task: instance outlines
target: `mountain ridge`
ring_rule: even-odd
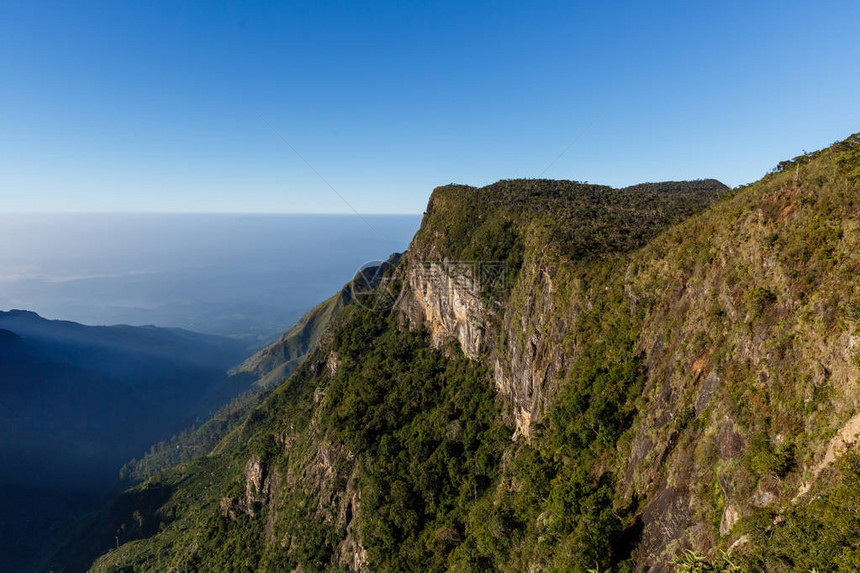
[[[346,305],[307,360],[207,456],[169,470],[128,491],[103,513],[108,524],[125,527],[119,545],[97,559],[92,570],[184,568],[223,570],[417,570],[808,571],[851,570],[860,563],[860,522],[846,508],[856,507],[860,466],[849,427],[857,415],[859,294],[851,279],[860,268],[860,200],[855,173],[860,167],[860,138],[854,136],[821,151],[796,158],[754,184],[731,190],[712,183],[682,194],[674,184],[623,191],[571,182],[499,182],[494,197],[466,185],[436,188],[410,250],[378,289],[394,292],[395,304],[373,311],[360,305]],[[479,263],[501,264],[505,281]],[[160,499],[144,508],[133,501],[142,496]],[[115,531],[91,526],[109,543]],[[141,514],[137,528],[131,518],[132,508]]]
[[[241,388],[241,382],[226,380],[226,370],[246,351],[240,342],[180,330],[125,326],[93,327],[67,321],[50,321],[29,310],[0,311],[0,456],[4,461],[0,470],[0,528],[4,541],[4,562],[0,569],[26,570],[25,562],[41,551],[40,544],[76,514],[98,507],[98,501],[120,486],[119,471],[122,464],[157,440],[177,431]]]

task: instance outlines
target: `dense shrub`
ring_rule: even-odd
[[[437,188],[434,192],[417,238],[420,245],[434,244],[444,256],[456,260],[474,259],[508,261],[516,273],[520,246],[535,225],[545,231],[542,236],[558,247],[561,253],[571,259],[598,257],[639,247],[667,226],[707,207],[728,188],[714,180],[644,184],[622,189],[577,182],[535,179],[531,180],[504,180],[482,188],[454,185]]]
[[[840,459],[836,469],[841,474],[835,487],[830,491],[814,497],[810,502],[793,505],[779,518],[766,510],[758,510],[740,522],[738,529],[749,536],[749,543],[743,547],[739,562],[747,570],[762,570],[806,573],[813,570],[820,572],[846,572],[860,570],[860,453],[856,449],[850,451]]]
[[[776,446],[767,436],[759,435],[752,439],[748,447],[745,459],[749,468],[757,475],[762,476],[770,474],[783,478],[793,467],[795,463],[794,443],[785,441]]]
[[[431,347],[424,332],[401,332],[392,320],[378,313],[358,312],[356,318],[337,331],[333,347],[341,362],[339,372],[330,385],[322,421],[334,429],[336,437],[365,459],[361,476],[362,506],[360,529],[373,571],[403,570],[404,564],[417,571],[444,569],[447,557],[464,536],[467,507],[484,496],[498,475],[501,455],[513,430],[502,423],[500,405],[487,370],[467,360],[455,346],[448,350],[457,357],[449,360]]]

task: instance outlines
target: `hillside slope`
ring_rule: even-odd
[[[94,327],[63,321],[46,320],[31,312],[14,310],[0,313],[0,327],[16,335],[9,345],[0,340],[0,381],[0,419],[3,429],[2,456],[7,462],[0,473],[3,483],[56,486],[62,484],[77,487],[100,487],[116,481],[116,473],[123,460],[146,447],[154,438],[176,430],[206,413],[213,396],[227,389],[226,370],[243,354],[243,346],[233,340],[175,329],[124,326]]]
[[[339,313],[311,356],[206,457],[161,474],[122,495],[97,518],[104,526],[82,527],[77,546],[105,552],[93,565],[95,571],[134,570],[570,571],[693,570],[854,571],[860,558],[860,459],[853,449],[858,413],[860,223],[860,137],[855,136],[822,151],[787,162],[755,184],[729,192],[716,182],[666,183],[618,190],[569,182],[507,181],[482,189],[453,185],[435,190],[411,249],[381,287],[396,294],[397,304],[375,312],[350,304]],[[56,559],[81,566],[67,551]]]
[[[166,469],[208,454],[222,439],[240,425],[246,416],[263,402],[274,387],[288,378],[315,348],[337,314],[363,292],[375,290],[384,273],[379,270],[391,267],[399,262],[401,255],[396,253],[378,265],[370,265],[363,269],[335,295],[324,301],[309,311],[272,344],[256,353],[229,371],[230,380],[249,388],[217,410],[212,416],[201,424],[189,427],[169,439],[153,445],[144,457],[132,459],[122,467],[121,476],[132,484],[143,481]]]
[[[70,322],[47,320],[29,311],[0,312],[0,488],[0,532],[4,557],[0,570],[26,570],[18,559],[39,554],[39,545],[61,524],[119,485],[118,470],[125,461],[145,450],[153,441],[164,438],[204,415],[225,395],[238,391],[226,378],[226,370],[243,354],[244,346],[230,339],[179,330],[128,326],[92,327]]]
[[[306,314],[274,343],[256,353],[231,371],[231,374],[248,373],[258,380],[257,384],[264,387],[289,376],[316,346],[333,319],[340,311],[356,298],[355,289],[370,290],[378,286],[380,268],[398,265],[402,254],[396,253],[378,265],[370,265],[365,268],[336,294],[318,305]]]

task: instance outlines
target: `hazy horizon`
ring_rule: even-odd
[[[46,318],[70,320],[87,324],[123,324],[180,327],[206,333],[233,336],[259,342],[285,331],[307,310],[338,291],[366,261],[386,259],[392,252],[405,250],[420,221],[419,215],[369,215],[364,217],[376,231],[355,215],[323,214],[184,214],[33,213],[14,215],[2,213],[0,223],[0,309],[17,308],[36,312]]]

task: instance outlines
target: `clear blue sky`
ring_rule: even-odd
[[[544,175],[620,186],[644,181],[714,177],[732,186],[756,180],[780,160],[820,147],[860,130],[860,2],[737,1],[733,2],[329,2],[51,2],[4,0],[0,14],[0,211],[142,211],[349,212],[349,208],[256,116],[261,113],[360,213],[422,212],[432,187],[451,182],[481,185],[503,178],[536,177],[599,115],[600,119]]]

